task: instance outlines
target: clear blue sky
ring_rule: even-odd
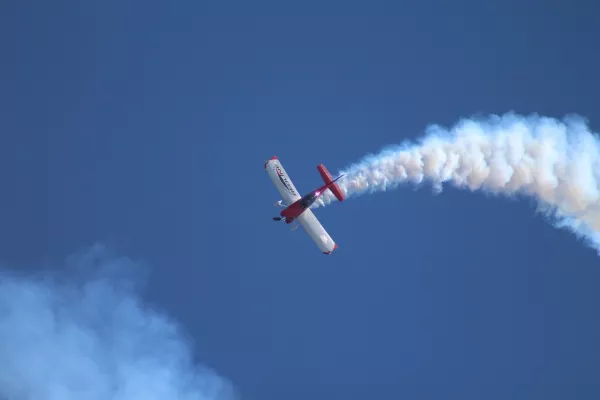
[[[451,190],[434,197],[429,189],[407,189],[353,199],[315,212],[340,247],[331,257],[323,256],[301,229],[293,233],[270,219],[279,211],[271,205],[280,198],[262,167],[265,160],[277,154],[301,193],[321,184],[315,165],[323,162],[333,173],[383,146],[418,137],[429,123],[451,124],[463,116],[511,111],[560,117],[573,112],[588,117],[595,131],[600,127],[597,5],[578,4],[558,6],[556,2],[436,1],[419,2],[247,2],[221,1],[4,2],[0,9],[0,176],[0,260],[21,269],[60,259],[96,242],[104,242],[121,253],[148,263],[151,274],[144,296],[179,320],[196,342],[196,358],[232,380],[245,400],[398,398],[407,399],[597,399],[600,395],[600,325],[598,318],[600,258],[568,232],[554,229],[528,203]]]

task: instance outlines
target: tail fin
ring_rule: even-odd
[[[331,175],[322,163],[317,168],[325,184],[330,184],[333,180]],[[337,183],[334,183],[327,188],[335,195],[335,196],[340,202],[345,199],[345,195],[340,188]]]

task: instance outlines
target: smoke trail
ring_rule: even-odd
[[[486,118],[461,120],[450,129],[435,125],[428,127],[424,138],[417,144],[407,143],[386,149],[377,155],[371,155],[340,172],[347,175],[340,180],[340,186],[347,196],[351,196],[394,188],[403,183],[421,184],[429,181],[436,192],[441,192],[444,183],[449,183],[455,187],[511,196],[518,195],[530,196],[536,200],[540,210],[546,214],[556,226],[569,229],[596,249],[600,249],[600,205],[599,201],[600,149],[598,139],[582,117],[573,116],[558,120],[537,115],[525,116],[509,113],[501,116],[495,115]],[[327,205],[336,199],[328,190],[315,207]]]
[[[7,270],[0,270],[0,399],[23,400],[37,399],[54,400],[140,400],[202,400],[227,398],[230,387],[228,382],[211,371],[193,363],[191,350],[176,324],[165,316],[146,307],[136,295],[139,285],[139,266],[125,258],[111,258],[102,247],[96,246],[90,252],[72,257],[64,274],[40,274],[33,276],[12,273]]]

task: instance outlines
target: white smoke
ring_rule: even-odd
[[[460,120],[451,130],[435,125],[428,127],[424,138],[417,144],[407,143],[386,149],[377,155],[370,155],[339,173],[347,174],[338,182],[347,197],[395,188],[402,183],[420,184],[429,181],[436,192],[441,192],[444,182],[460,188],[510,196],[517,195],[529,196],[537,201],[540,210],[545,212],[556,226],[568,228],[595,248],[600,250],[600,147],[598,139],[582,117],[572,116],[560,120],[536,115],[526,116],[509,113],[501,116],[495,115],[485,118]],[[328,190],[314,207],[324,206],[337,199]]]
[[[229,398],[233,393],[228,382],[210,370],[194,364],[192,350],[178,326],[166,316],[147,307],[136,294],[140,266],[126,258],[111,258],[103,247],[97,246],[88,252],[71,258],[62,273],[17,274],[5,269],[0,270],[0,399],[21,400],[43,399],[48,400],[206,400]]]

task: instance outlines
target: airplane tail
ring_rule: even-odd
[[[345,199],[345,195],[340,188],[337,183],[331,183],[340,178],[339,177],[333,180],[331,175],[322,163],[317,168],[323,180],[327,185],[332,184],[328,188],[335,196],[340,202]]]

